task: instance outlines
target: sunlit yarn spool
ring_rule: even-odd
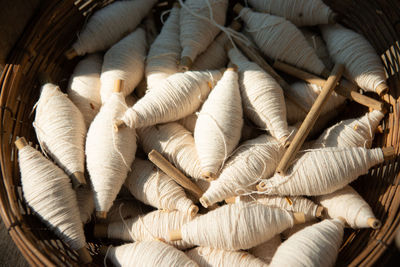
[[[330,220],[326,220],[308,227],[300,231],[293,235],[278,248],[271,262],[270,266],[313,266],[317,267],[322,266],[334,266],[343,237],[344,227],[344,223],[339,219],[334,219]]]
[[[83,116],[79,110],[65,94],[63,94],[58,86],[53,84],[47,83],[42,88],[41,94],[36,106],[36,112],[34,124],[36,135],[43,150],[52,157],[55,162],[71,177],[74,187],[78,187],[86,183],[84,175],[84,166],[85,162],[84,147],[85,138],[87,130]]]
[[[321,26],[322,35],[327,44],[329,52],[333,59],[337,63],[341,63],[345,65],[345,75],[350,79],[355,81],[359,87],[367,91],[377,92],[378,94],[382,94],[388,90],[386,83],[385,71],[380,58],[372,46],[362,35],[357,33],[338,24],[330,25]]]
[[[261,12],[266,12],[273,15],[284,17],[289,20],[294,24],[298,26],[308,26],[312,25],[333,23],[336,15],[332,11],[328,6],[324,4],[322,0],[282,0],[278,1],[270,0],[248,0],[248,2],[256,11]]]
[[[106,217],[107,212],[110,208],[126,178],[131,165],[135,157],[136,149],[136,133],[134,129],[128,128],[121,129],[117,133],[114,128],[114,123],[117,118],[123,115],[127,108],[124,95],[120,91],[121,84],[116,81],[116,90],[102,107],[90,126],[87,136],[86,143],[87,168],[89,172],[95,199],[96,215],[99,217]]]
[[[308,29],[309,28],[303,27],[305,28],[300,28],[301,31],[304,36],[309,44],[314,50],[317,55],[322,61],[327,68],[328,69],[333,69],[334,63],[331,58],[328,51],[326,44],[321,35],[315,32]]]
[[[247,249],[263,243],[279,233],[290,227],[295,223],[296,215],[281,209],[273,208],[261,204],[251,203],[239,203],[235,204],[228,204],[202,215],[183,225],[181,229],[170,232],[170,240],[177,240],[181,239],[186,242],[200,246],[229,250]]]
[[[250,249],[249,248],[249,253],[250,253],[256,257],[262,259],[265,263],[269,264],[271,261],[276,251],[281,244],[282,243],[281,238],[279,234],[278,234],[274,236],[274,237],[267,241],[257,246]]]
[[[215,25],[215,23],[222,26],[225,24],[226,15],[228,4],[228,0],[186,0],[184,3],[180,0],[179,1],[182,6],[180,16],[180,41],[182,49],[180,64],[186,71],[192,64],[198,55],[204,51],[212,42],[221,29]]]
[[[211,182],[210,186],[200,199],[201,204],[206,207],[230,197],[239,195],[245,193],[250,193],[256,190],[256,183],[263,178],[268,178],[272,176],[284,152],[284,147],[279,145],[275,138],[264,134],[254,139],[246,141],[239,146],[228,160],[218,179]]]
[[[144,241],[127,244],[116,247],[111,246],[107,250],[103,249],[104,254],[106,254],[108,259],[112,262],[114,266],[139,267],[169,266],[177,266],[194,267],[198,266],[195,262],[188,258],[185,253],[163,242],[156,240],[152,240],[148,241]]]
[[[232,68],[228,68],[223,75],[204,103],[199,113],[194,132],[194,137],[197,153],[199,157],[202,170],[202,176],[208,179],[216,179],[221,167],[227,158],[239,143],[243,122],[243,116],[241,98],[239,89],[238,76],[236,70]]]
[[[240,86],[245,114],[259,127],[270,131],[271,135],[283,143],[285,142],[290,133],[288,129],[286,118],[286,113],[284,97],[282,89],[278,83],[271,76],[255,63],[250,61],[246,58],[237,49],[233,48],[228,51],[229,57],[233,63],[237,65],[239,69],[240,79]]]
[[[78,188],[75,190],[80,214],[80,217],[83,224],[85,224],[89,222],[94,211],[94,203],[93,192],[89,188],[85,187],[81,188]]]
[[[18,159],[21,175],[21,181],[24,198],[33,211],[38,214],[40,219],[62,240],[79,253],[81,260],[85,263],[91,262],[91,258],[89,253],[85,247],[86,243],[78,206],[76,195],[71,186],[70,180],[66,174],[52,162],[43,156],[40,152],[28,145],[24,138],[20,138],[15,143],[18,149]]]
[[[71,100],[81,112],[85,121],[86,127],[89,128],[91,122],[99,111],[101,106],[100,87],[100,76],[102,65],[102,57],[98,54],[91,54],[87,56],[77,64],[70,79],[67,91],[68,96]]]
[[[375,216],[371,208],[367,202],[350,186],[343,187],[344,188],[327,195],[315,197],[315,200],[326,208],[327,214],[329,218],[336,218],[340,217],[344,218],[349,226],[356,229],[359,228],[370,228],[377,229],[381,227],[381,223]]]
[[[116,199],[107,214],[107,218],[101,221],[103,223],[122,222],[122,220],[125,220],[137,217],[137,216],[145,214],[152,211],[151,207],[145,205],[141,202],[133,198],[122,198],[120,199]]]
[[[377,127],[384,116],[383,112],[376,110],[374,110],[361,117],[353,119],[344,120],[325,130],[321,136],[314,142],[312,148],[331,147],[364,147],[369,148],[371,147],[375,132]]]
[[[157,169],[151,162],[139,159],[135,159],[131,167],[132,171],[128,175],[125,184],[129,189],[133,196],[144,203],[160,209],[172,211],[176,209],[184,213],[188,213],[189,215],[193,216],[197,213],[198,209],[191,200],[187,198],[183,188],[178,185],[175,181],[160,170]]]
[[[146,60],[145,74],[146,74],[148,88],[150,89],[158,85],[160,81],[177,72],[178,72],[178,62],[180,57],[181,49],[179,38],[179,18],[180,8],[175,4],[170,13],[167,20],[163,26],[160,33],[150,47]]]
[[[273,59],[283,61],[318,75],[327,74],[327,71],[323,63],[318,57],[313,49],[307,42],[305,38],[297,27],[282,17],[275,16],[264,13],[253,12],[248,8],[242,8],[239,14],[241,18],[245,21],[246,26],[245,30],[251,34],[256,44],[264,54]]]
[[[170,76],[166,79],[158,86],[149,91],[131,108],[127,110],[121,119],[123,123],[132,128],[139,128],[177,120],[191,114],[198,109],[205,100],[210,92],[214,84],[220,79],[222,75],[220,71],[188,71],[184,73],[178,73]]]
[[[289,195],[306,195],[310,196],[315,195],[322,195],[331,193],[342,188],[359,177],[360,175],[367,174],[370,168],[384,161],[384,154],[381,148],[369,149],[357,147],[345,148],[340,148],[331,147],[311,150],[300,156],[294,164],[289,169],[286,176],[281,176],[278,172],[271,179],[265,179],[256,187],[267,194],[274,194],[286,196]]]
[[[121,40],[113,46],[105,53],[101,76],[101,99],[103,103],[109,99],[114,89],[114,81],[118,79],[120,80],[124,80],[124,86],[122,90],[123,95],[126,96],[132,92],[142,79],[144,74],[144,64],[147,47],[145,29],[139,28]]]
[[[219,249],[215,249],[206,247],[196,247],[186,252],[186,255],[194,261],[201,267],[217,266],[224,267],[240,266],[255,267],[266,267],[266,264],[261,260],[246,252],[240,251],[227,251]]]
[[[78,36],[77,41],[73,44],[72,49],[67,52],[67,57],[72,58],[77,55],[83,55],[87,53],[91,53],[107,49],[124,37],[124,36],[133,31],[150,10],[157,1],[158,0],[134,0],[132,1],[117,1],[101,9],[91,16],[84,28]]]

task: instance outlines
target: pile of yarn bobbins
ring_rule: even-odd
[[[164,23],[158,34],[153,18],[147,16],[158,0],[115,1],[96,12],[89,18],[72,47],[66,54],[67,58],[81,57],[70,79],[65,95],[55,82],[44,84],[34,109],[35,119],[33,124],[41,151],[34,149],[23,136],[16,141],[24,200],[34,212],[60,239],[77,252],[82,263],[90,263],[93,259],[87,248],[87,237],[97,240],[116,240],[125,244],[100,247],[104,260],[119,266],[334,266],[341,245],[345,227],[378,229],[381,225],[368,204],[349,184],[368,172],[370,168],[395,156],[393,147],[372,148],[375,134],[388,109],[383,101],[388,97],[385,72],[379,57],[363,36],[339,24],[333,11],[320,0],[247,0],[248,6],[230,5],[228,0],[178,0],[163,17]],[[357,102],[363,113],[358,117],[346,118],[340,112],[350,101]],[[94,224],[93,232],[84,232],[84,224]],[[370,93],[374,98],[358,93],[359,89]]]

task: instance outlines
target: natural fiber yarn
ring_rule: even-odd
[[[85,121],[86,127],[89,128],[90,124],[100,109],[101,105],[100,88],[101,85],[100,80],[100,76],[102,64],[102,57],[98,54],[91,54],[87,56],[77,64],[70,79],[67,91],[68,96],[71,100],[81,112]]]
[[[325,67],[312,48],[307,42],[299,29],[290,22],[283,18],[263,13],[254,12],[247,8],[243,8],[240,12],[240,16],[245,22],[246,26],[245,30],[251,34],[253,39],[264,54],[273,59],[283,61],[318,75],[320,75],[325,72]]]
[[[196,57],[208,47],[220,31],[220,28],[215,25],[215,23],[221,26],[225,24],[226,15],[228,4],[228,0],[186,0],[184,3],[180,0],[182,7],[180,15],[180,41],[182,49],[181,60],[184,58],[189,58],[193,62],[195,61]],[[208,18],[209,20],[203,19]]]
[[[340,122],[333,126],[325,130],[323,134],[314,142],[312,148],[331,147],[363,147],[370,148],[373,140],[375,131],[381,120],[382,120],[385,114],[380,111],[374,110],[358,118],[345,120]]]
[[[218,179],[211,182],[210,186],[200,199],[201,204],[206,207],[230,197],[239,195],[245,193],[250,193],[256,190],[256,183],[261,179],[271,177],[274,173],[277,166],[284,152],[284,147],[279,145],[279,143],[272,137],[264,134],[254,139],[247,141],[240,145],[226,163]]]
[[[282,0],[278,1],[268,0],[248,0],[248,2],[256,11],[261,12],[266,12],[273,15],[284,17],[289,20],[294,24],[298,26],[307,26],[321,24],[327,24],[333,21],[334,15],[332,11],[328,6],[324,4],[322,0]]]
[[[134,129],[128,128],[121,129],[117,133],[114,129],[114,122],[116,118],[123,115],[127,107],[123,93],[113,93],[106,103],[102,107],[100,111],[90,126],[87,137],[86,144],[87,168],[89,172],[95,199],[96,212],[107,212],[111,206],[126,178],[131,164],[135,158],[136,148],[136,134]]]
[[[327,214],[330,218],[336,218],[340,217],[344,218],[349,226],[355,229],[360,228],[367,228],[371,227],[376,229],[380,227],[380,222],[376,219],[374,214],[371,208],[367,202],[350,186],[343,187],[344,188],[327,195],[315,197],[316,201],[326,208]]]
[[[334,65],[334,63],[329,54],[326,44],[321,35],[313,31],[312,31],[305,27],[299,29],[301,30],[301,31],[304,36],[309,44],[314,50],[317,55],[322,61],[327,68],[328,69],[333,69]]]
[[[344,187],[348,184],[356,179],[361,175],[368,173],[369,168],[384,161],[384,156],[381,148],[369,149],[357,147],[355,148],[338,148],[331,147],[311,150],[302,155],[289,169],[286,176],[282,176],[278,173],[269,179],[264,179],[259,185],[267,194],[288,195],[309,195],[307,196],[329,194]]]
[[[192,244],[228,250],[248,249],[267,241],[275,235],[292,226],[294,223],[293,215],[287,211],[254,203],[239,203],[235,204],[228,204],[202,215],[183,225],[181,229],[182,240]]]
[[[334,266],[343,237],[344,223],[338,219],[334,219],[332,220],[326,220],[308,227],[298,232],[292,236],[279,247],[272,260],[270,266],[313,266],[317,267],[322,266]]]
[[[77,41],[72,46],[78,55],[82,55],[107,49],[124,37],[128,33],[132,32],[157,1],[158,0],[135,0],[131,1],[118,1],[111,4],[98,11],[91,17],[78,37]]]
[[[150,207],[143,204],[139,201],[135,199],[131,198],[123,198],[115,200],[107,215],[107,218],[103,221],[104,223],[121,222],[122,224],[122,220],[125,220],[137,217],[137,216],[145,214],[152,211]]]
[[[293,227],[286,230],[282,232],[280,236],[281,236],[282,239],[285,240],[289,239],[292,235],[302,230],[307,227],[317,223],[320,222],[316,219],[312,219],[314,220],[304,222],[304,223],[294,225]]]
[[[217,266],[224,267],[240,266],[257,267],[266,267],[267,265],[261,260],[248,253],[241,251],[227,251],[219,249],[215,249],[206,247],[197,247],[186,252],[187,256],[194,261],[201,267]]]
[[[42,88],[41,94],[36,106],[36,111],[35,120],[33,124],[35,128],[37,137],[43,150],[52,157],[57,164],[69,175],[73,175],[74,173],[78,172],[83,174],[85,161],[84,152],[84,144],[87,129],[82,114],[79,110],[66,95],[62,93],[59,87],[53,84],[47,83]]]
[[[75,191],[80,214],[80,217],[83,224],[85,224],[89,222],[94,211],[94,204],[93,191],[86,187],[82,187],[84,188],[77,188]]]
[[[273,78],[254,62],[251,62],[246,58],[236,49],[232,48],[228,53],[229,57],[233,63],[237,65],[239,69],[240,79],[240,86],[245,114],[259,127],[270,131],[271,135],[280,141],[285,142],[290,133],[288,129],[286,118],[286,113],[284,97],[282,89],[278,83]]]
[[[62,240],[75,250],[85,247],[86,243],[78,206],[76,195],[71,186],[70,180],[66,174],[52,162],[46,158],[37,150],[28,145],[18,150],[18,157],[21,176],[21,180],[24,197],[27,203],[39,216],[42,221]]]
[[[157,151],[167,158],[172,164],[186,175],[196,179],[201,179],[201,172],[200,163],[192,134],[181,125],[175,122],[168,123],[144,128],[137,129],[139,141],[143,149],[146,154],[150,153],[153,149]]]
[[[197,153],[199,157],[202,170],[202,176],[209,178],[216,178],[221,167],[227,158],[239,143],[243,122],[243,116],[241,98],[239,89],[238,76],[237,72],[233,69],[228,68],[223,75],[204,103],[199,113],[194,132],[194,137]]]
[[[169,212],[156,210],[147,214],[123,221],[117,221],[109,224],[107,230],[107,238],[119,239],[127,241],[141,241],[157,239],[168,240],[168,234],[170,230],[182,228],[180,227],[190,221],[192,217],[185,213],[178,211],[173,211]],[[180,249],[185,249],[193,246],[191,244],[182,240],[180,241],[173,241],[168,243]]]
[[[147,45],[146,40],[146,34],[144,29],[139,28],[121,40],[109,49],[105,55],[100,80],[101,78],[101,99],[103,103],[111,96],[114,88],[114,81],[118,79],[120,80],[124,80],[124,86],[121,92],[126,96],[132,92],[142,79],[144,74],[144,62],[146,54]]]
[[[269,264],[271,261],[276,251],[281,244],[282,243],[281,238],[279,234],[278,234],[274,236],[274,237],[267,241],[257,246],[250,249],[249,252],[250,253],[256,257],[262,260],[266,263]]]
[[[329,52],[333,59],[337,63],[341,63],[345,65],[345,76],[356,82],[358,86],[367,91],[377,92],[378,86],[384,84],[386,80],[385,71],[380,59],[375,50],[367,40],[361,35],[349,29],[345,28],[337,24],[336,25],[322,26],[321,29],[323,37],[327,44]]]
[[[146,60],[145,72],[147,79],[147,84],[149,89],[153,88],[158,85],[160,81],[177,72],[178,72],[178,62],[180,57],[181,49],[179,38],[179,18],[180,8],[177,6],[173,6],[167,20],[163,26],[160,33],[150,47]]]
[[[183,188],[180,186],[171,178],[163,172],[155,167],[151,162],[139,159],[135,159],[131,167],[132,171],[128,175],[125,184],[129,189],[133,196],[144,203],[160,209],[172,211],[176,209],[190,215],[194,215],[198,212],[198,207],[194,205],[192,201],[187,198]]]

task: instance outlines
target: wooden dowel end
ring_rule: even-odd
[[[387,93],[389,89],[388,85],[385,83],[381,83],[377,86],[376,91],[376,92],[381,96]]]
[[[181,230],[170,230],[168,236],[169,234],[169,241],[177,241],[182,240],[182,235]]]
[[[89,252],[86,247],[83,247],[79,249],[78,248],[77,253],[78,253],[80,262],[84,264],[87,264],[92,262],[92,258]]]
[[[185,56],[181,58],[178,70],[182,72],[188,71],[191,67],[193,63],[193,62],[190,57]]]
[[[199,211],[199,207],[193,204],[194,205],[191,205],[188,211],[188,213],[191,218],[197,215],[198,211]]]
[[[236,72],[238,71],[238,67],[237,65],[233,63],[229,63],[228,67],[227,67],[226,71],[232,71]]]
[[[96,224],[94,225],[93,236],[96,238],[104,238],[108,237],[108,226],[109,225],[100,223],[101,224]]]
[[[65,57],[69,60],[73,59],[74,58],[79,55],[77,53],[73,48],[71,48],[65,52]]]
[[[87,183],[86,184],[86,179],[83,172],[76,172],[72,174],[70,176],[73,187],[75,189],[84,187]]]
[[[120,131],[118,130],[126,127],[127,127],[127,126],[124,121],[120,120],[116,120],[116,122],[114,124],[114,131],[116,132]]]
[[[203,196],[199,198],[199,201],[203,207],[208,208],[211,204],[206,197]]]
[[[315,213],[316,218],[322,218],[324,215],[325,208],[322,206],[318,206],[316,210],[316,215]]]
[[[384,160],[388,160],[393,159],[395,155],[395,151],[393,147],[386,147],[382,148],[382,151],[384,156]]]
[[[233,8],[234,13],[239,14],[244,7],[239,3],[237,3]]]
[[[236,203],[236,197],[231,197],[226,199],[225,198],[225,202],[228,204],[232,204]]]
[[[106,219],[107,217],[107,212],[105,211],[96,211],[96,217],[99,219]]]
[[[368,218],[367,223],[372,229],[378,229],[380,228],[382,224],[381,224],[380,220],[379,220],[375,218]]]
[[[15,144],[18,150],[22,149],[23,147],[28,146],[28,142],[26,141],[25,137],[21,137],[15,141]]]
[[[238,20],[233,20],[230,25],[229,27],[234,30],[237,31],[239,31],[241,29],[242,25]]]
[[[114,87],[113,92],[118,93],[119,93],[123,90],[124,86],[124,80],[118,79],[117,78],[114,82]]]
[[[299,212],[297,213],[293,213],[294,224],[301,224],[306,222],[305,215],[304,213]]]
[[[214,173],[207,171],[203,171],[201,174],[202,178],[203,178],[208,181],[210,182],[217,179],[217,177]]]

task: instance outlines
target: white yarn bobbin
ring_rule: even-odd
[[[229,67],[223,75],[204,103],[199,113],[194,133],[194,137],[197,153],[199,157],[202,170],[202,176],[207,179],[216,179],[221,167],[227,158],[236,147],[239,141],[243,124],[243,116],[241,99],[238,81],[238,75],[235,69]]]
[[[368,204],[352,187],[348,185],[344,188],[327,195],[315,197],[315,200],[326,208],[328,218],[336,218],[340,217],[344,218],[349,226],[355,229],[360,228],[370,228],[377,229],[381,227],[381,223],[375,216],[371,208]]]
[[[191,216],[197,215],[198,207],[194,205],[192,201],[186,197],[184,190],[172,179],[163,172],[155,167],[151,162],[139,159],[135,159],[131,167],[132,171],[128,175],[125,184],[129,189],[133,196],[144,203],[150,205],[159,209],[172,211],[176,209]]]
[[[83,55],[87,53],[91,53],[107,49],[124,37],[128,33],[132,32],[146,15],[157,1],[158,0],[135,0],[133,1],[117,1],[103,8],[90,17],[89,21],[79,35],[77,40],[66,54],[67,58],[72,58],[78,55]]]
[[[298,232],[292,236],[279,247],[272,260],[270,266],[274,267],[277,266],[328,266],[334,266],[343,237],[344,223],[338,219],[334,219],[332,220],[326,220],[308,227]]]
[[[241,54],[239,50],[233,48],[228,51],[228,55],[231,61],[238,66],[240,77],[240,86],[245,114],[259,127],[270,131],[271,135],[283,143],[285,142],[290,134],[286,119],[286,112],[283,91],[279,84],[267,73],[255,63],[250,61]]]
[[[80,217],[83,224],[85,224],[89,222],[93,213],[94,209],[94,204],[93,191],[86,187],[82,187],[84,188],[77,188],[75,191],[80,214]]]
[[[98,54],[91,54],[87,56],[77,64],[70,79],[67,91],[68,96],[71,100],[81,112],[85,121],[86,127],[89,128],[90,124],[100,109],[101,105],[100,88],[101,84],[100,80],[100,76],[102,64],[102,57]]]
[[[58,86],[53,84],[48,83],[43,85],[40,97],[36,105],[36,111],[34,125],[37,137],[42,148],[45,153],[50,155],[54,160],[71,178],[74,188],[79,187],[87,183],[83,174],[85,161],[84,152],[84,145],[86,133],[86,126],[82,114],[79,110],[65,94],[63,94]]]
[[[265,263],[270,264],[271,261],[276,251],[281,244],[282,243],[281,238],[279,234],[277,234],[269,240],[257,246],[250,249],[249,248],[249,253],[250,253],[256,257],[262,259]]]
[[[132,92],[142,79],[144,74],[144,63],[146,55],[147,45],[145,29],[139,28],[121,40],[109,49],[104,56],[104,61],[101,76],[101,91],[100,89],[102,103],[105,103],[110,97],[114,88],[114,81],[118,79],[120,80],[124,80],[124,86],[122,90],[123,95],[126,96]]]

